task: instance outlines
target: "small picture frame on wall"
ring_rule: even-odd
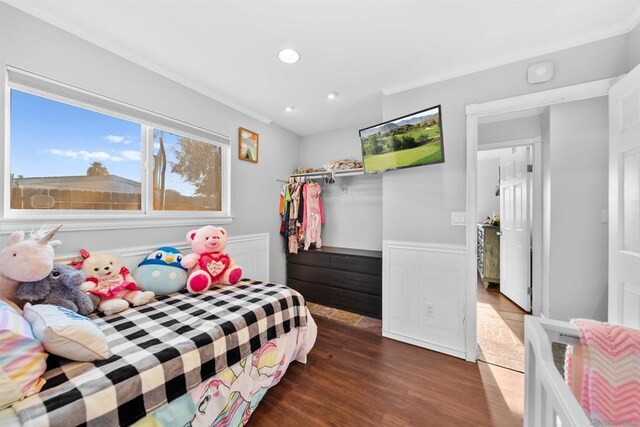
[[[259,144],[259,137],[258,133],[249,130],[241,127],[239,128],[238,147],[239,159],[242,160],[251,162],[256,163],[258,162]]]

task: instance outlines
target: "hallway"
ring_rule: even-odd
[[[527,313],[510,300],[500,293],[498,285],[492,284],[486,291],[478,277],[477,294],[477,338],[479,350],[478,359],[488,363],[522,372],[524,371],[524,317]]]

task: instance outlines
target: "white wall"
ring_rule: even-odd
[[[549,316],[554,319],[588,318],[605,321],[607,317],[608,237],[608,223],[601,223],[601,210],[608,210],[608,98],[603,97],[594,99],[550,106],[550,164],[551,187],[550,203],[551,211],[550,234],[550,295]]]
[[[274,125],[266,125],[178,84],[4,4],[0,4],[0,77],[4,83],[6,65],[12,65],[92,91],[229,136],[231,140],[232,158],[232,178],[231,205],[234,222],[226,227],[232,236],[270,232],[270,273],[272,281],[285,281],[285,260],[279,235],[278,196],[279,185],[275,178],[288,175],[299,162],[299,136]],[[111,250],[124,247],[158,245],[168,242],[182,241],[190,227],[166,227],[114,231],[104,230],[73,232],[62,230],[58,236],[65,243],[57,252],[62,255],[72,253],[83,247],[95,250]],[[260,134],[260,162],[255,164],[237,160],[237,133],[240,126],[256,131]],[[4,100],[4,86],[1,86],[0,95]],[[6,237],[1,235],[0,244],[4,244]],[[0,112],[4,115],[2,104]]]
[[[640,64],[640,23],[629,33],[629,71]]]
[[[362,155],[361,146],[359,138],[359,130],[377,123],[381,120],[381,117],[375,117],[371,121],[329,131],[300,137],[300,166],[305,167],[320,167],[326,164],[330,161],[347,158],[359,160],[362,161]]]
[[[322,186],[322,196],[326,222],[323,226],[322,237],[324,245],[362,249],[381,250],[382,246],[382,174],[358,176],[337,179],[335,184]],[[300,166],[305,167],[319,167],[331,161],[346,158],[362,160],[362,155],[358,130],[379,122],[380,118],[374,118],[370,122],[302,137],[300,147]],[[347,192],[343,194],[341,184],[344,179],[347,185]]]
[[[487,152],[478,152],[477,203],[476,221],[482,223],[487,216],[492,216],[494,212],[499,216],[500,210],[500,197],[495,195],[497,185],[499,184],[499,158],[496,156],[487,156]]]
[[[628,37],[623,35],[582,46],[429,85],[389,96],[383,99],[383,119],[401,116],[439,103],[442,107],[442,127],[445,157],[445,163],[395,171],[383,174],[383,242],[419,242],[431,245],[465,244],[465,227],[451,226],[451,211],[465,211],[466,195],[466,105],[618,76],[626,72],[628,65]],[[422,310],[421,318],[424,324],[434,325],[421,332],[422,339],[428,341],[431,346],[445,345],[452,339],[437,337],[437,325],[441,313],[454,311],[458,315],[448,321],[460,327],[458,343],[464,342],[465,309],[458,311],[458,304],[451,302],[452,298],[465,299],[466,307],[476,303],[467,300],[461,290],[454,287],[441,287],[437,280],[425,275],[419,285],[426,290],[405,295],[407,307],[423,307],[427,304],[435,308],[432,315]],[[536,85],[526,83],[526,71],[529,64],[544,60],[554,61],[556,74],[550,82]],[[391,271],[384,273],[390,282],[383,285],[392,288],[404,277]],[[428,294],[432,300],[421,299]],[[474,352],[468,346],[466,352]]]
[[[466,122],[465,109],[466,105],[621,75],[627,71],[628,57],[628,37],[623,35],[574,48],[437,83],[389,96],[383,99],[383,118],[388,119],[404,115],[432,105],[442,104],[442,128],[444,141],[445,163],[384,173],[383,179],[383,240],[391,240],[454,243],[465,243],[465,227],[450,226],[450,211],[465,211],[465,150]],[[526,70],[529,64],[548,59],[554,62],[557,75],[549,82],[536,85],[526,83]]]
[[[500,142],[532,138],[540,135],[540,115],[531,116],[508,120],[504,120],[491,123],[486,123],[478,125],[478,145]]]

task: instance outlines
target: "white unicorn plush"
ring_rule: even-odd
[[[7,246],[0,250],[0,298],[21,313],[17,305],[21,302],[16,300],[15,294],[21,282],[29,282],[41,280],[52,271],[54,259],[54,248],[62,243],[57,240],[50,240],[61,227],[61,225],[51,230],[46,230],[42,228],[36,232],[32,232],[27,240],[23,231],[16,231],[9,236]]]

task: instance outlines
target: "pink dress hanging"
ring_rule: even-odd
[[[321,196],[321,187],[315,183],[310,183],[304,186],[303,193],[304,203],[303,228],[305,231],[305,244],[304,249],[308,250],[311,243],[315,243],[316,248],[321,248],[322,244],[321,239],[321,224],[325,223]]]

